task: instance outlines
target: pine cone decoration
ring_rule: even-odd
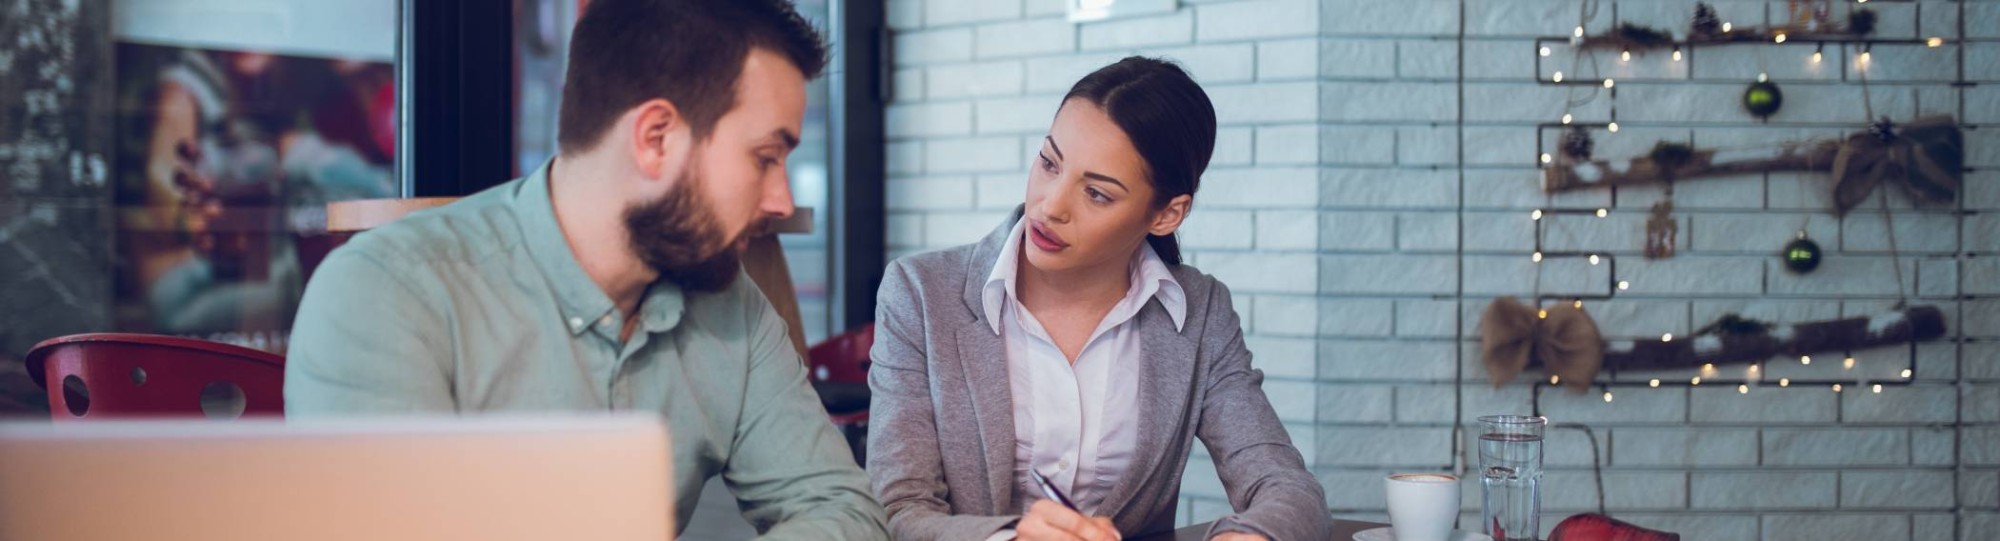
[[[1565,132],[1560,141],[1560,147],[1563,155],[1573,162],[1581,162],[1591,160],[1594,149],[1594,141],[1588,130],[1581,126],[1571,126]]]
[[[1720,20],[1713,7],[1704,2],[1697,3],[1691,27],[1694,34],[1699,35],[1716,35],[1722,33]]]

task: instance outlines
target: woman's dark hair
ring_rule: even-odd
[[[1167,60],[1133,56],[1101,68],[1079,80],[1064,97],[1064,104],[1073,99],[1083,99],[1101,108],[1122,130],[1145,162],[1147,175],[1156,191],[1152,204],[1156,209],[1163,207],[1174,197],[1193,194],[1211,158],[1215,142],[1217,123],[1212,104],[1203,89],[1179,66]],[[1147,241],[1166,264],[1179,265],[1182,259],[1177,239],[1172,236],[1149,235]]]
[[[819,33],[784,0],[592,0],[574,28],[558,119],[558,144],[563,152],[578,152],[594,147],[622,114],[648,100],[663,98],[673,102],[687,121],[696,140],[704,140],[722,115],[735,107],[736,87],[747,53],[755,47],[782,54],[810,80],[818,76],[826,64],[827,51]]]

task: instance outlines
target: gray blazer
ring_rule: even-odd
[[[888,266],[880,292],[869,382],[873,393],[866,460],[875,493],[887,509],[892,537],[904,540],[980,540],[1018,521],[1016,493],[1033,494],[1013,479],[1016,441],[1004,342],[984,320],[982,288],[1015,221],[1021,218],[1020,209],[979,243],[897,259]],[[1235,513],[1218,521],[1211,533],[1238,531],[1262,534],[1275,540],[1319,541],[1330,534],[1322,490],[1280,423],[1261,388],[1262,372],[1253,368],[1226,286],[1186,264],[1171,270],[1187,294],[1185,331],[1177,331],[1162,305],[1154,299],[1135,317],[1147,355],[1141,370],[1139,450],[1127,474],[1108,492],[1101,508],[1128,537],[1173,529],[1182,473],[1196,437],[1208,447]]]

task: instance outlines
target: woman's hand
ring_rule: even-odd
[[[1039,500],[1030,506],[1027,513],[1015,526],[1016,539],[1022,541],[1118,541],[1123,538],[1107,517],[1088,517],[1049,500]]]
[[[1269,539],[1261,535],[1236,532],[1224,532],[1210,539],[1210,541],[1270,541]]]

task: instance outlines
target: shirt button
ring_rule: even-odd
[[[1069,462],[1066,458],[1058,461],[1057,466],[1057,471],[1066,471],[1069,467]]]
[[[570,326],[574,329],[581,329],[584,325],[584,321],[580,318],[572,317],[569,321]]]
[[[597,324],[604,325],[609,325],[613,323],[613,316],[606,315],[599,320]]]

